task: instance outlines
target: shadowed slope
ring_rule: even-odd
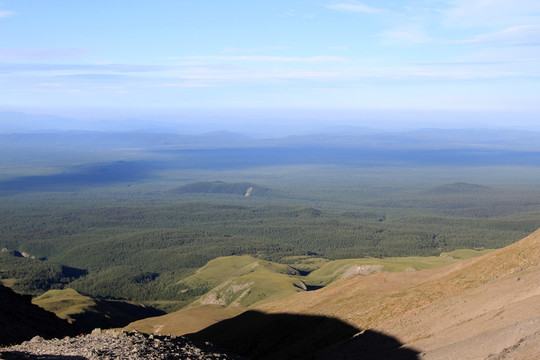
[[[67,320],[83,331],[89,332],[96,328],[106,328],[121,327],[137,320],[153,316],[163,315],[165,312],[148,307],[126,301],[98,299],[85,296],[70,288],[60,290],[50,290],[31,301],[37,305],[48,311],[54,312],[59,317]]]
[[[6,345],[18,343],[28,340],[37,335],[45,338],[60,337],[68,335],[73,335],[77,332],[67,322],[56,317],[53,313],[46,311],[35,305],[31,304],[31,297],[17,294],[7,287],[0,285],[0,345]]]
[[[248,311],[233,318],[222,321],[196,333],[188,335],[190,339],[207,341],[243,356],[256,359],[307,359],[322,356],[330,347],[347,340],[356,334],[355,341],[355,358],[364,358],[377,359],[379,354],[391,351],[395,355],[392,359],[417,359],[417,352],[410,349],[400,349],[401,345],[396,339],[374,331],[369,331],[359,334],[359,330],[353,326],[337,319],[329,317],[287,314],[267,314],[257,311]],[[346,356],[346,352],[341,355]]]

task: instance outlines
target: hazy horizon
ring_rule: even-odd
[[[205,110],[200,109],[180,110],[163,109],[159,111],[151,109],[126,110],[118,109],[111,111],[107,109],[38,109],[4,111],[0,110],[0,133],[19,133],[41,131],[135,131],[170,132],[194,135],[222,131],[232,132],[257,137],[278,137],[350,130],[354,131],[398,132],[428,129],[454,130],[473,129],[500,130],[514,130],[540,132],[540,123],[536,123],[536,116],[522,112],[412,111],[365,111],[336,109],[314,110],[242,109]]]

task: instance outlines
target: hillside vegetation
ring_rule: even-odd
[[[137,304],[125,301],[98,299],[82,295],[70,288],[60,290],[50,290],[32,300],[32,303],[48,311],[55,313],[59,318],[68,320],[69,323],[74,325],[81,331],[89,332],[96,328],[115,328],[124,326],[134,321],[144,318],[161,315],[163,312]]]
[[[490,251],[459,250],[440,257],[418,257],[377,259],[371,258],[338,260],[332,261],[308,257],[294,258],[297,262],[292,266],[265,261],[248,256],[234,256],[214,259],[191,276],[181,281],[184,286],[194,288],[195,287],[210,289],[186,308],[166,315],[142,320],[130,324],[126,329],[168,334],[182,335],[200,330],[216,322],[236,315],[250,308],[278,299],[286,298],[293,294],[318,289],[340,279],[345,279],[351,276],[385,272],[405,272],[410,273],[425,269],[439,267],[458,262],[462,259],[475,257]],[[304,270],[306,265],[310,266],[311,272]],[[459,254],[454,259],[453,254]]]
[[[215,287],[218,283],[183,281],[214,258],[235,255],[250,255],[259,259],[295,266],[295,257],[305,257],[303,264],[296,264],[300,270],[307,271],[306,262],[368,257],[438,256],[442,253],[465,248],[497,248],[523,236],[535,226],[537,219],[532,213],[518,216],[480,218],[418,213],[408,210],[395,213],[389,208],[338,211],[299,206],[269,205],[261,206],[182,202],[177,204],[131,206],[63,208],[27,207],[15,211],[4,207],[1,228],[0,246],[11,250],[0,253],[0,278],[19,291],[38,295],[48,290],[68,286],[83,293],[99,297],[129,299],[170,311],[186,306]],[[322,270],[304,281],[307,286],[323,286],[339,276],[335,269],[323,275]],[[236,287],[255,281],[252,275],[242,274],[242,279],[236,279]],[[421,269],[423,265],[412,260],[399,268]],[[284,288],[298,290],[303,286],[293,281]],[[13,256],[15,250],[29,254],[27,258]],[[258,301],[253,294],[243,301]],[[447,203],[442,199],[438,206],[444,207]],[[288,279],[276,273],[273,278]],[[233,199],[244,195],[227,195]]]

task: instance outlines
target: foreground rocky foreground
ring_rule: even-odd
[[[146,335],[138,332],[116,331],[111,331],[104,333],[97,329],[88,335],[75,337],[66,337],[62,339],[45,340],[38,336],[19,345],[0,348],[0,359],[5,360],[18,359],[41,360],[49,360],[58,359],[67,360],[126,359],[133,360],[144,359],[165,359],[169,360],[184,359],[242,359],[235,355],[226,353],[214,347],[208,343],[195,343],[183,337],[155,335]]]

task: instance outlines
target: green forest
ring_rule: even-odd
[[[478,249],[503,247],[526,236],[538,227],[538,201],[523,192],[522,197],[479,188],[471,190],[465,183],[459,188],[448,195],[447,188],[435,188],[413,195],[408,191],[377,200],[357,198],[357,209],[346,203],[345,210],[337,210],[335,200],[327,208],[296,205],[291,198],[270,198],[247,198],[241,194],[214,194],[216,198],[208,198],[207,194],[191,193],[189,201],[163,201],[168,203],[154,205],[104,206],[105,195],[94,203],[62,204],[62,198],[73,194],[57,194],[60,204],[39,202],[39,206],[18,203],[18,209],[3,204],[0,245],[2,249],[0,277],[6,280],[16,279],[12,286],[20,292],[37,295],[49,289],[71,287],[85,294],[107,298],[129,299],[145,302],[175,301],[177,307],[187,304],[210,289],[203,286],[194,286],[187,291],[180,281],[216,257],[247,254],[270,261],[288,263],[290,257],[303,256],[333,260],[365,257],[434,256],[457,249],[468,248]],[[50,194],[35,194],[44,199]],[[157,199],[166,195],[154,194]]]
[[[39,295],[50,289],[72,288],[84,294],[102,298],[134,300],[169,311],[185,306],[210,290],[208,283],[183,282],[211,260],[224,256],[249,255],[262,260],[293,265],[298,257],[329,260],[415,256],[436,256],[459,249],[493,249],[503,247],[521,239],[540,227],[540,168],[529,164],[518,166],[483,164],[483,159],[453,158],[453,151],[439,152],[441,163],[426,155],[410,160],[405,156],[383,151],[374,154],[341,148],[327,152],[323,149],[256,148],[197,151],[179,149],[159,151],[160,142],[148,147],[149,151],[116,149],[111,140],[95,149],[95,162],[88,162],[91,144],[36,145],[7,143],[0,171],[0,281],[22,293]],[[509,152],[501,155],[506,161],[521,154]],[[47,151],[35,151],[39,145]]]

